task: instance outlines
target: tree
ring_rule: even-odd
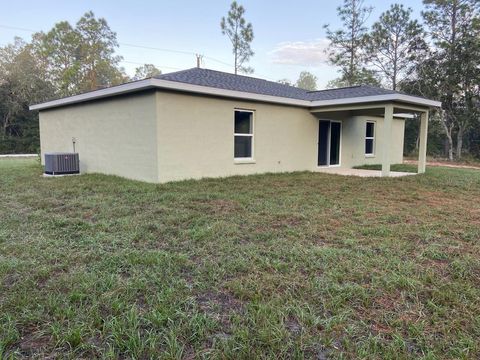
[[[410,18],[412,11],[411,7],[406,9],[400,4],[393,4],[386,12],[382,13],[378,21],[373,24],[371,33],[366,35],[365,46],[368,63],[372,65],[392,89],[396,90],[399,84],[403,79],[411,74],[414,68],[415,60],[424,56],[427,48],[426,42],[424,40],[425,35],[422,27],[417,21]]]
[[[277,83],[281,83],[280,84],[292,86],[292,83],[289,79],[285,78],[284,78],[279,80],[278,79]]]
[[[37,59],[31,45],[16,37],[13,43],[0,49],[0,152],[21,152],[26,151],[33,152],[37,151],[39,141],[38,126],[38,115],[28,110],[30,104],[44,101],[52,96],[53,88],[45,79],[45,70]]]
[[[402,83],[402,90],[409,94],[416,95],[432,99],[441,99],[439,84],[442,80],[442,75],[438,72],[436,68],[438,61],[430,51],[427,51],[423,59],[418,59],[415,63],[415,68],[412,76],[404,79]],[[445,155],[449,150],[446,144],[452,140],[451,133],[451,129],[447,131],[444,126],[443,118],[445,112],[441,109],[431,109],[429,119],[427,153],[431,155]],[[407,154],[418,152],[420,129],[419,118],[414,121],[405,121],[405,149]]]
[[[222,17],[220,25],[221,27],[222,34],[227,36],[230,40],[233,46],[232,51],[234,55],[234,71],[236,75],[238,72],[249,73],[253,73],[253,68],[244,66],[254,54],[250,45],[254,37],[252,23],[247,23],[244,17],[245,9],[235,1],[233,1],[229,10],[227,18]]]
[[[330,41],[330,45],[328,50],[329,62],[334,65],[340,68],[340,78],[330,85],[343,86],[351,86],[361,84],[376,84],[377,82],[373,73],[365,67],[364,51],[367,29],[365,24],[373,8],[364,6],[364,0],[344,0],[343,6],[337,7],[337,13],[343,24],[343,28],[335,31],[331,30],[328,24],[324,26],[327,33],[327,37]]]
[[[477,62],[480,57],[480,24],[479,3],[475,0],[424,0],[427,9],[422,14],[435,45],[431,58],[433,63],[431,68],[422,70],[436,73],[437,85],[442,103],[442,121],[449,144],[449,158],[453,161],[453,135],[456,130],[456,155],[459,159],[462,155],[464,134],[473,123],[478,113],[479,90],[480,78],[480,70]]]
[[[45,62],[48,68],[48,79],[56,89],[56,95],[62,97],[121,83],[127,80],[124,70],[118,65],[122,58],[115,55],[115,51],[118,46],[116,35],[109,27],[105,19],[96,19],[92,11],[85,13],[73,28],[66,20],[58,23],[47,33],[35,33],[32,43],[36,49],[37,57]]]
[[[299,78],[296,83],[296,87],[304,89],[306,90],[313,91],[317,90],[317,77],[311,73],[307,71],[302,71],[299,76]]]
[[[76,30],[81,39],[80,50],[79,48],[81,61],[80,66],[81,79],[80,88],[83,91],[89,91],[110,86],[119,84],[125,81],[126,77],[123,70],[118,66],[123,57],[115,55],[115,49],[119,46],[116,37],[116,33],[111,30],[104,18],[97,19],[92,11],[88,11],[76,24]]]
[[[145,64],[141,66],[136,68],[135,74],[133,78],[133,80],[139,80],[147,78],[156,76],[161,74],[161,70],[160,70],[152,64]]]
[[[73,95],[83,91],[92,90],[106,86],[118,84],[126,80],[123,69],[119,67],[120,57],[115,55],[117,44],[115,34],[104,19],[96,19],[92,12],[87,12],[73,28],[68,22],[57,23],[51,31],[35,33],[30,43],[17,39],[12,43],[0,49],[0,152],[36,152],[39,143],[38,128],[38,113],[29,111],[28,106],[32,104],[42,102],[52,98]]]
[[[80,73],[81,61],[80,54],[81,38],[78,32],[66,21],[58,22],[47,34],[38,33],[39,43],[38,41],[37,55],[42,58],[48,58],[48,72],[50,80],[57,90],[57,94],[62,97],[73,95],[79,92]]]

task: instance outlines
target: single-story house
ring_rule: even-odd
[[[200,68],[193,68],[34,105],[30,109],[39,111],[42,161],[46,152],[79,152],[81,172],[91,172],[119,175],[127,178],[159,183],[177,180],[272,172],[311,171],[323,171],[332,167],[347,168],[365,164],[382,164],[382,176],[390,176],[390,164],[402,163],[405,121],[420,121],[420,150],[418,172],[425,172],[428,117],[429,109],[441,106],[439,102],[390,90],[369,86],[357,86],[317,91],[310,91],[270,81]],[[408,114],[421,115],[414,118]]]

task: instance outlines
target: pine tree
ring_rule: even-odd
[[[81,39],[78,32],[66,21],[58,22],[47,34],[41,33],[38,34],[40,40],[38,44],[38,56],[48,58],[48,72],[50,80],[57,90],[58,96],[68,96],[73,95],[79,92],[80,70],[81,61],[80,54]]]
[[[81,40],[80,49],[80,70],[82,77],[80,87],[82,91],[88,91],[119,84],[126,80],[123,70],[118,66],[123,57],[115,55],[115,50],[118,46],[116,35],[109,27],[106,20],[102,18],[97,19],[92,11],[88,11],[76,24],[76,29]]]
[[[378,21],[373,24],[372,30],[366,37],[366,54],[368,63],[374,67],[381,78],[385,79],[390,88],[396,90],[400,82],[412,73],[416,59],[424,57],[427,50],[427,45],[424,39],[425,35],[422,27],[418,21],[411,19],[412,8],[405,9],[401,4],[393,4],[386,12],[382,13]]]
[[[454,130],[456,134],[456,157],[461,159],[462,155],[464,134],[473,124],[478,114],[480,75],[478,60],[480,56],[480,5],[477,0],[423,0],[427,10],[422,13],[435,45],[432,55],[433,69],[424,69],[431,73],[434,68],[438,81],[437,86],[441,95],[443,115],[442,121],[449,143],[449,158],[453,161],[453,142]]]
[[[337,13],[343,25],[343,28],[335,31],[331,30],[328,24],[324,26],[327,32],[327,37],[330,41],[330,46],[328,50],[329,60],[331,64],[340,68],[340,78],[330,83],[330,85],[343,86],[351,86],[361,84],[379,84],[373,73],[365,67],[365,56],[364,52],[366,35],[368,29],[365,24],[372,10],[372,7],[366,7],[363,0],[344,0],[343,5],[337,8]]]
[[[236,75],[238,72],[249,73],[253,73],[253,68],[244,65],[254,54],[254,53],[250,46],[254,37],[252,23],[247,23],[244,17],[245,9],[234,0],[228,13],[227,18],[223,17],[220,24],[222,33],[229,38],[233,46],[232,51],[234,55],[234,71]]]

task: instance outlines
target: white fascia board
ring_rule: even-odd
[[[312,101],[310,107],[320,107],[340,105],[380,102],[395,101],[424,106],[431,107],[441,107],[441,102],[436,101],[403,94],[388,94],[382,95],[360,97],[328,100]]]
[[[151,79],[142,80],[128,83],[99,90],[97,90],[81,94],[33,105],[28,108],[31,110],[39,110],[66,105],[83,102],[100,98],[108,97],[123,94],[151,88],[153,88]]]
[[[405,113],[394,113],[393,116],[394,118],[413,119],[415,116],[413,114]]]
[[[119,95],[154,88],[216,96],[223,97],[288,105],[310,108],[313,107],[321,107],[339,105],[367,103],[376,102],[397,101],[406,103],[431,107],[440,107],[441,103],[436,101],[400,94],[393,94],[329,100],[313,101],[304,100],[252,93],[211,87],[158,79],[152,78],[124,84],[69,97],[30,106],[29,110],[40,110],[84,102],[97,99]]]
[[[405,102],[411,104],[422,105],[430,107],[440,108],[442,104],[441,102],[433,100],[418,97],[409,95],[401,94],[396,94],[397,98],[398,97],[397,101]]]

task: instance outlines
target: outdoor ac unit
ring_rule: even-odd
[[[79,157],[78,153],[45,153],[45,174],[53,175],[70,174],[77,174],[80,172],[79,167]]]

